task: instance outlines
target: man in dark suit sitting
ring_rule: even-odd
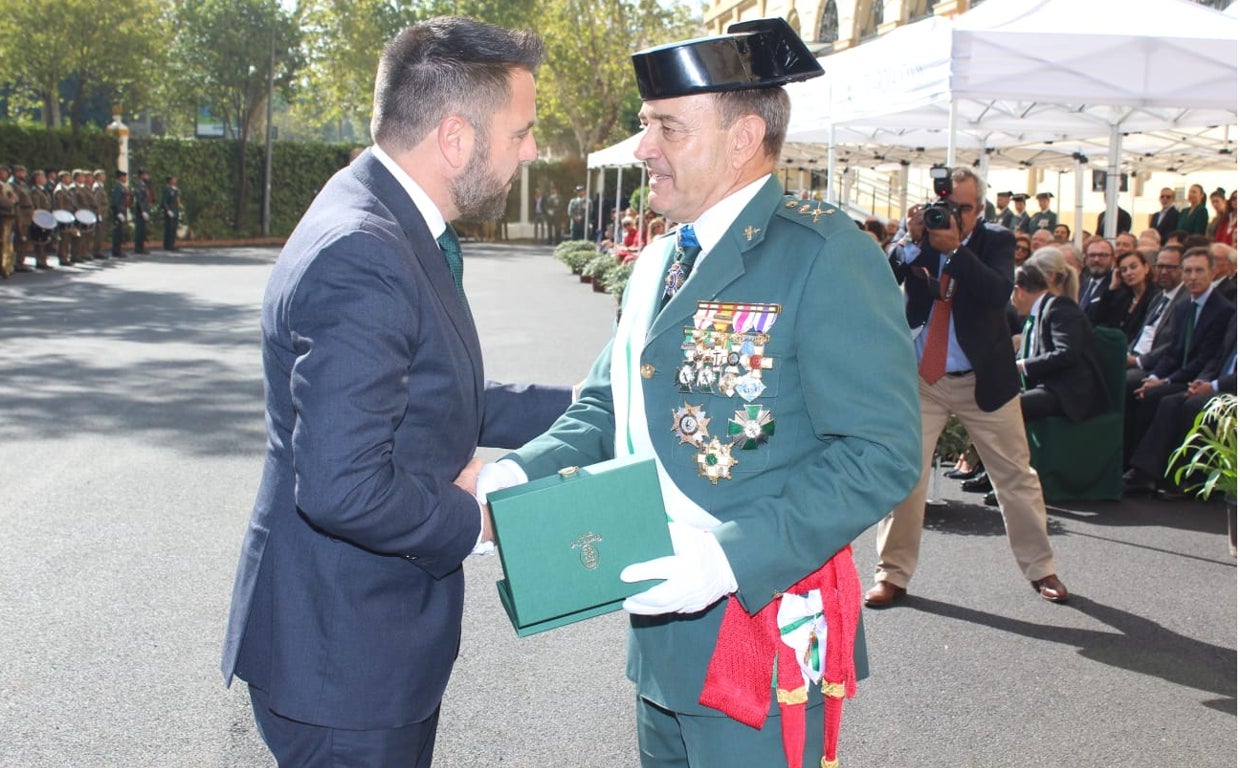
[[[1131,467],[1124,476],[1126,492],[1152,492],[1164,477],[1170,453],[1179,445],[1192,427],[1197,416],[1216,395],[1223,393],[1237,394],[1236,362],[1237,358],[1237,341],[1235,322],[1229,325],[1224,341],[1199,378],[1189,383],[1185,392],[1165,396],[1159,403],[1152,422],[1137,446],[1130,462]]]
[[[1187,250],[1182,261],[1183,282],[1191,298],[1176,310],[1172,320],[1173,344],[1158,360],[1150,374],[1133,393],[1129,403],[1127,421],[1131,426],[1130,430],[1126,428],[1126,455],[1131,456],[1136,444],[1144,435],[1154,417],[1161,399],[1169,395],[1184,392],[1216,354],[1226,334],[1228,326],[1234,323],[1235,306],[1214,289],[1212,256],[1208,248],[1199,247]]]
[[[1069,593],[1056,574],[1054,554],[1047,535],[1045,507],[1038,475],[1032,467],[1019,398],[1020,385],[1006,313],[1012,297],[1015,243],[1012,233],[997,225],[981,223],[983,185],[970,168],[953,168],[950,200],[959,205],[959,216],[949,216],[946,229],[928,229],[923,240],[908,244],[892,262],[897,280],[904,284],[906,321],[918,334],[915,344],[919,362],[919,396],[922,426],[922,474],[914,491],[878,524],[876,583],[864,596],[867,607],[886,607],[903,595],[917,565],[931,463],[938,438],[953,412],[967,429],[996,491],[1012,552],[1024,576],[1044,599],[1062,603]]]
[[[1077,423],[1106,409],[1106,390],[1090,324],[1078,305],[1067,298],[1049,294],[1046,276],[1037,268],[1036,257],[1016,270],[1013,303],[1019,314],[1027,318],[1016,363],[1024,387],[1019,399],[1025,422],[1051,416],[1064,416]]]
[[[431,766],[440,703],[460,642],[464,581],[461,563],[477,544],[491,539],[489,518],[475,497],[478,445],[512,447],[542,432],[569,404],[568,390],[506,389],[485,382],[479,341],[461,283],[462,260],[451,219],[486,221],[503,212],[513,176],[536,157],[534,76],[543,48],[536,37],[461,18],[437,18],[408,27],[384,49],[378,68],[371,131],[376,143],[328,182],[304,215],[275,263],[265,294],[261,321],[268,439],[263,475],[238,567],[222,662],[226,683],[235,675],[247,682],[259,731],[281,766]]]

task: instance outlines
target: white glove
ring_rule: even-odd
[[[502,460],[484,465],[479,472],[475,491],[476,499],[485,514],[488,506],[487,493],[526,483],[528,479],[521,467],[511,460]],[[493,542],[478,542],[472,551],[473,555],[490,555],[496,550]]]
[[[622,607],[630,613],[645,615],[657,615],[669,613],[695,613],[701,611],[737,589],[737,582],[723,549],[713,534],[682,523],[670,522],[669,527],[675,555],[629,565],[620,574],[621,580],[629,583],[665,578],[664,582],[626,599]]]

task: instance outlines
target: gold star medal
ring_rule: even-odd
[[[731,456],[732,445],[721,444],[718,438],[712,438],[699,452],[696,457],[698,464],[698,475],[709,479],[712,484],[717,484],[719,479],[731,479],[731,468],[737,464],[737,460]]]
[[[690,406],[686,401],[683,407],[673,410],[673,423],[671,429],[679,438],[679,444],[688,444],[696,446],[700,446],[706,441],[708,425],[711,419],[704,414],[701,406]]]

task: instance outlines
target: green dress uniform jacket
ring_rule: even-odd
[[[652,321],[645,339],[613,338],[590,371],[580,397],[548,431],[511,455],[531,479],[613,458],[617,428],[610,375],[613,345],[641,345],[640,383],[654,449],[676,487],[722,523],[715,530],[738,582],[737,598],[752,615],[878,521],[912,489],[920,474],[920,426],[915,359],[900,294],[881,250],[845,213],[829,205],[786,198],[772,176],[729,228],[723,239],[700,259],[684,286]],[[773,362],[760,376],[766,390],[749,404],[739,396],[679,391],[677,374],[685,360],[686,325],[692,328],[699,301],[779,304],[780,310],[761,353]],[[727,601],[722,599],[702,613],[631,617],[628,671],[641,696],[673,711],[722,716],[697,704]],[[674,413],[686,405],[702,406],[710,435],[727,442],[729,420],[748,406],[758,406],[774,417],[774,434],[750,451],[735,447],[730,480],[699,476],[698,448],[677,438]],[[671,263],[673,235],[654,242],[639,257]],[[632,303],[633,285],[625,292],[624,312]]]
[[[1054,211],[1048,210],[1046,211],[1036,211],[1030,218],[1028,230],[1030,234],[1040,229],[1045,229],[1053,231],[1057,224],[1057,215]]]

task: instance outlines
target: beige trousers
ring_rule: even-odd
[[[1018,397],[1013,398],[996,411],[987,413],[977,405],[974,394],[975,375],[945,376],[931,386],[919,378],[919,393],[922,427],[922,474],[911,494],[877,525],[877,546],[879,558],[874,581],[884,581],[906,588],[918,564],[920,542],[925,514],[926,493],[931,471],[937,471],[931,464],[937,441],[951,414],[955,414],[967,430],[989,476],[999,502],[1010,547],[1024,577],[1033,582],[1056,572],[1053,553],[1047,533],[1047,517],[1038,474],[1030,465],[1030,455]]]

